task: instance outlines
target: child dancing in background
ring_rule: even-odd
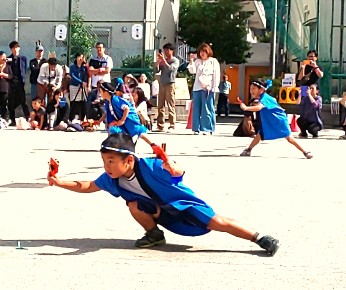
[[[309,152],[305,151],[295,140],[291,135],[291,132],[286,113],[284,111],[277,103],[276,99],[266,93],[266,89],[270,87],[271,83],[267,83],[260,79],[259,79],[252,82],[250,86],[250,91],[251,97],[259,99],[259,104],[255,106],[247,106],[243,103],[240,104],[240,108],[245,111],[258,112],[259,114],[259,131],[254,138],[248,148],[246,148],[239,156],[250,156],[253,148],[262,140],[272,140],[281,138],[285,138],[290,143],[295,146],[298,150],[302,152],[307,159],[310,159],[314,156]]]

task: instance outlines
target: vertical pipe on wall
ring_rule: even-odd
[[[144,8],[143,25],[143,41],[142,56],[141,67],[144,68],[145,68],[145,62],[146,40],[146,32],[147,14],[147,0],[144,0]]]
[[[19,20],[18,22],[19,18],[19,0],[16,0],[15,13],[15,41],[18,41],[19,37]]]
[[[68,67],[70,65],[71,47],[71,36],[72,28],[71,30],[72,20],[72,0],[68,0],[68,20],[67,43],[67,63]]]
[[[276,38],[277,32],[276,34],[277,26],[277,0],[275,0],[274,3],[273,12],[274,16],[273,21],[274,19],[273,26],[272,45],[272,79],[275,79],[276,73],[276,46],[277,42]]]

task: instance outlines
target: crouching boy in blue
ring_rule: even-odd
[[[120,132],[109,136],[101,145],[101,154],[104,164],[105,172],[94,181],[64,181],[55,176],[47,178],[54,185],[73,191],[87,193],[104,190],[116,197],[122,197],[126,202],[132,216],[146,231],[145,235],[134,243],[136,247],[145,248],[166,243],[163,231],[158,228],[158,224],[179,235],[192,236],[204,235],[212,230],[224,232],[256,243],[271,255],[275,254],[279,247],[279,241],[269,236],[262,236],[257,232],[244,227],[234,220],[217,215],[210,206],[196,196],[192,190],[182,184],[182,178],[184,171],[175,163],[169,159],[164,163],[158,158],[137,158],[134,153],[135,145],[130,135]]]

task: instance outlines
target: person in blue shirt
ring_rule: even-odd
[[[86,91],[88,87],[88,73],[85,61],[84,55],[81,53],[76,53],[74,64],[70,68],[70,75],[71,77],[69,90],[70,92],[70,111],[69,120],[72,121],[77,115],[79,120],[83,121],[86,114],[86,107],[87,93]]]
[[[253,148],[262,140],[272,140],[281,138],[285,138],[290,143],[295,146],[298,150],[302,152],[307,159],[310,159],[314,156],[309,152],[305,151],[296,141],[292,136],[286,113],[278,104],[275,98],[266,93],[266,89],[271,86],[271,82],[266,82],[260,79],[251,82],[250,91],[251,97],[259,99],[259,104],[255,106],[247,106],[241,102],[240,107],[243,111],[255,112],[259,114],[259,130],[249,146],[239,156],[250,156]]]
[[[76,192],[90,193],[102,190],[108,192],[115,197],[120,197],[124,199],[132,216],[145,229],[145,235],[135,242],[135,247],[146,248],[166,243],[163,231],[158,228],[158,224],[170,231],[177,234],[187,236],[197,236],[206,234],[213,230],[227,233],[256,243],[271,255],[275,254],[279,247],[279,241],[270,236],[264,236],[253,230],[243,226],[237,221],[219,215],[205,202],[196,196],[194,192],[182,183],[184,170],[168,157],[164,163],[161,159],[153,158],[138,158],[135,153],[135,145],[130,135],[121,132],[109,136],[102,142],[100,151],[104,166],[105,172],[94,181],[66,181],[49,174],[47,178],[50,184]]]
[[[224,112],[226,117],[228,116],[229,112],[229,105],[228,107],[229,101],[229,95],[231,88],[231,84],[228,80],[228,76],[226,75],[224,75],[222,80],[219,85],[219,93],[217,107],[217,113],[218,117],[220,117],[222,112]]]

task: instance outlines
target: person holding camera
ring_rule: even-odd
[[[297,85],[301,87],[301,96],[303,97],[307,97],[308,95],[308,90],[311,85],[314,84],[318,83],[318,80],[323,77],[323,72],[321,68],[317,65],[317,62],[318,54],[316,50],[309,50],[307,54],[307,60],[304,60],[301,65],[299,73],[297,79]]]
[[[9,80],[13,77],[11,68],[7,63],[6,55],[4,51],[0,51],[0,117],[7,121],[7,106],[9,87]]]
[[[175,81],[177,73],[179,66],[179,59],[174,56],[174,52],[175,48],[172,43],[166,43],[163,47],[163,53],[160,49],[157,55],[157,61],[155,67],[155,72],[157,73],[161,72],[160,78],[160,82],[158,100],[157,130],[163,132],[165,124],[165,103],[167,103],[169,116],[169,124],[168,131],[171,131],[175,129],[176,116],[175,105]]]
[[[88,85],[88,73],[84,56],[81,52],[77,52],[75,56],[74,64],[70,68],[70,72],[71,80],[69,89],[70,93],[70,111],[69,120],[71,121],[78,116],[78,119],[83,121],[86,114],[87,89]]]
[[[54,91],[60,88],[62,84],[63,74],[63,70],[61,65],[59,65],[54,52],[49,54],[48,62],[41,65],[40,71],[37,80],[37,96],[40,98],[42,106],[46,106],[48,102],[52,100]],[[46,99],[47,96],[47,101]]]

